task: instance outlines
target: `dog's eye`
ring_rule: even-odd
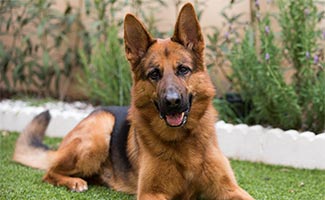
[[[182,76],[184,76],[191,72],[191,69],[188,67],[183,65],[179,65],[177,69],[177,75]]]
[[[148,78],[150,78],[152,80],[156,81],[160,79],[161,78],[161,74],[159,69],[153,69],[150,73],[149,71]]]

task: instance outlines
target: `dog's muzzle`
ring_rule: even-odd
[[[185,96],[185,97],[178,93],[173,91],[169,91],[161,98],[157,101],[155,101],[155,104],[160,114],[160,117],[165,120],[166,124],[171,127],[179,127],[184,125],[187,121],[189,112],[190,112],[192,101],[192,95],[189,95]]]

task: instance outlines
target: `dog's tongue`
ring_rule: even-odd
[[[166,119],[167,123],[171,126],[178,126],[182,124],[184,115],[184,112],[183,112],[181,113],[180,113],[172,115],[166,115]]]

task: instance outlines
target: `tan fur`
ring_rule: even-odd
[[[124,34],[126,55],[131,65],[133,76],[132,98],[128,116],[130,127],[127,138],[126,151],[131,167],[124,170],[114,167],[115,158],[110,157],[109,151],[111,135],[116,118],[108,112],[102,111],[95,112],[78,124],[63,140],[57,151],[41,151],[37,152],[23,142],[31,135],[26,130],[17,142],[14,160],[30,166],[47,169],[44,180],[54,185],[63,185],[74,191],[83,191],[87,189],[87,183],[84,178],[95,176],[103,183],[114,189],[137,195],[137,199],[145,200],[166,199],[253,199],[249,194],[238,186],[229,162],[219,149],[215,131],[216,112],[212,104],[215,91],[208,74],[204,62],[204,42],[200,27],[192,5],[187,3],[182,9],[176,22],[174,35],[169,39],[153,39],[135,16],[128,14],[124,22]],[[176,90],[183,100],[191,105],[186,124],[178,127],[169,127],[159,115],[160,108],[153,102],[160,102],[167,89],[172,87]],[[28,157],[35,153],[44,157],[34,162],[21,155],[23,151],[29,152]],[[158,69],[161,74],[159,80],[151,79],[147,77],[153,69]],[[38,127],[36,120],[29,126],[41,130],[35,132],[44,132],[44,126]],[[185,66],[191,71],[178,75],[180,66]],[[26,128],[30,130],[34,128]]]
[[[81,177],[87,177],[100,172],[102,164],[106,161],[109,146],[110,134],[112,131],[114,123],[114,117],[108,113],[104,112],[97,112],[82,121],[65,137],[51,163],[51,165],[43,179],[45,181],[55,185],[61,185],[66,186],[70,189],[76,191],[82,191],[87,189],[87,183],[83,179],[70,177],[77,175]]]

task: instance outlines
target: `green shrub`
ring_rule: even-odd
[[[164,1],[118,1],[104,0],[102,1],[95,1],[93,2],[87,1],[87,7],[89,11],[93,6],[96,12],[94,24],[89,31],[90,51],[86,52],[81,50],[80,54],[83,66],[83,76],[79,77],[79,82],[84,90],[85,93],[92,102],[96,104],[111,105],[128,105],[130,102],[130,88],[132,83],[129,65],[125,57],[123,43],[119,33],[122,32],[123,17],[117,17],[120,16],[117,12],[121,12],[125,6],[130,6],[142,19],[148,27],[149,31],[161,37],[164,33],[159,31],[156,26],[157,20],[153,14],[154,12],[158,10],[159,5],[165,6]],[[148,14],[143,11],[143,7],[150,8]]]
[[[99,39],[96,41],[91,54],[88,60],[86,54],[83,52],[80,53],[84,69],[84,77],[79,79],[82,86],[85,90],[92,102],[109,105],[128,105],[130,100],[130,96],[131,78],[129,66],[124,54],[124,50],[118,37],[117,27],[110,26],[107,30],[106,42]]]
[[[320,57],[324,57],[324,47],[321,43],[317,44],[317,37],[322,35],[316,27],[318,22],[321,22],[324,12],[322,14],[318,14],[314,0],[279,0],[278,5],[280,9],[280,14],[279,21],[282,29],[281,34],[284,47],[287,52],[287,60],[289,63],[289,67],[293,67],[296,71],[294,75],[293,83],[302,111],[303,128],[304,128],[314,131],[321,131],[325,129],[325,69],[324,71],[325,64],[324,60],[320,60]]]
[[[70,3],[65,1],[66,7],[63,12],[52,6],[60,2],[55,0],[27,0],[25,1],[0,1],[0,85],[5,87],[0,89],[12,93],[18,92],[28,94],[32,91],[43,97],[55,97],[61,100],[65,100],[68,87],[76,77],[74,71],[81,66],[79,55],[79,51],[86,53],[86,57],[93,56],[95,51],[98,54],[100,47],[98,39],[105,42],[108,38],[107,29],[115,29],[122,30],[123,16],[118,13],[124,11],[125,7],[130,6],[132,10],[138,12],[144,22],[149,25],[149,30],[159,36],[165,34],[157,29],[157,20],[154,14],[160,7],[166,4],[161,0],[150,1],[99,0],[92,1],[88,0],[82,1],[78,1],[78,6],[71,6]],[[116,58],[114,62],[124,63],[123,54],[119,54]],[[2,37],[12,38],[9,45]],[[150,10],[148,14],[142,11],[147,9]],[[116,41],[115,44],[121,46],[121,42]],[[121,94],[110,94],[112,95],[124,96]],[[105,88],[99,93],[105,93]],[[120,37],[115,37],[116,40],[120,40]],[[101,102],[102,98],[95,101]],[[88,96],[96,97],[93,94]],[[114,80],[111,84],[116,84]],[[92,62],[96,59],[93,57]],[[120,100],[124,102],[128,100]]]
[[[278,18],[282,29],[281,33],[283,45],[278,44],[271,27],[269,14],[263,17],[260,16],[258,0],[255,4],[258,15],[257,20],[258,32],[253,32],[251,28],[247,28],[245,36],[242,42],[232,48],[232,52],[228,58],[230,60],[233,73],[231,78],[234,89],[240,93],[245,105],[241,107],[250,108],[241,112],[245,115],[239,115],[235,107],[224,99],[215,100],[222,119],[227,119],[232,122],[242,122],[252,124],[262,124],[285,129],[289,129],[310,130],[316,132],[320,132],[324,130],[325,118],[325,92],[325,88],[324,61],[321,61],[317,52],[322,52],[317,44],[317,36],[320,32],[316,30],[317,18],[317,10],[313,0],[291,0],[289,1],[279,1],[280,14]],[[295,69],[294,77],[292,83],[286,83],[283,74],[283,69],[292,67]],[[289,63],[289,66],[283,67],[283,63]],[[257,46],[255,41],[259,41]]]
[[[77,52],[75,47],[69,47],[69,42],[68,35],[71,31],[72,27],[80,22],[80,9],[73,13],[71,7],[68,3],[64,13],[59,12],[51,6],[54,4],[54,0],[41,0],[37,1],[29,0],[24,1],[1,1],[0,6],[0,36],[10,38],[10,40],[0,40],[0,70],[1,76],[0,83],[5,85],[7,91],[16,91],[18,86],[23,90],[19,92],[27,92],[36,88],[38,95],[47,96],[55,96],[63,99],[65,95],[65,91],[59,90],[62,77],[71,78],[72,66],[78,66]],[[53,56],[53,52],[60,49],[55,56]],[[78,31],[81,26],[78,26]]]
[[[244,101],[253,105],[250,112],[245,117],[242,121],[251,124],[266,124],[274,126],[282,127],[286,129],[294,128],[300,123],[299,119],[300,113],[299,107],[297,103],[297,98],[292,87],[285,84],[279,67],[278,58],[278,49],[272,44],[273,36],[272,31],[267,34],[261,42],[262,47],[260,55],[260,59],[256,53],[256,50],[252,31],[247,31],[244,39],[241,44],[234,47],[231,57],[229,58],[232,64],[233,74],[233,81],[237,86]]]

